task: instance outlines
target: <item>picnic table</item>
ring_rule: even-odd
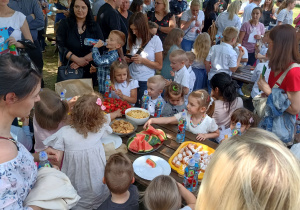
[[[162,146],[157,150],[151,153],[150,154],[150,155],[154,155],[162,158],[168,162],[169,159],[177,149],[180,145],[180,144],[176,142],[177,126],[175,125],[171,125],[167,124],[169,125],[151,125],[157,129],[161,129],[165,132],[167,136],[167,140],[164,141]],[[150,181],[144,179],[136,175],[135,174],[135,178],[138,183],[142,185],[147,186],[150,184]],[[186,130],[186,134],[185,141],[191,141],[198,142],[195,137],[197,136],[187,131]],[[184,177],[180,177],[177,172],[172,169],[170,176],[171,176],[178,182],[182,182]],[[139,154],[135,154],[129,151],[128,151],[127,155],[132,162],[133,162],[139,157],[144,155]],[[202,142],[201,143],[206,145],[214,149],[216,149],[218,145],[218,144],[213,142],[209,140],[206,140]],[[126,144],[129,137],[130,136],[126,136],[122,138],[123,143]],[[139,132],[143,130],[143,126],[138,126],[136,132]]]
[[[236,80],[241,81],[248,84],[253,84],[255,83],[251,81],[252,74],[251,72],[255,69],[251,66],[245,66],[243,67],[239,67],[236,72],[232,73],[232,78]],[[253,68],[253,70],[250,69]]]

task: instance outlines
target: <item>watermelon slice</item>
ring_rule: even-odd
[[[153,168],[157,167],[156,166],[156,164],[152,159],[148,158],[146,161],[147,165],[148,164]]]
[[[156,129],[151,126],[148,126],[147,130],[146,128],[146,132],[152,135],[156,135],[160,140],[162,143],[165,139],[166,140],[167,137],[164,131],[160,129]]]
[[[155,135],[151,135],[149,141],[148,139],[148,143],[152,146],[156,145],[157,144],[161,144],[161,142],[159,138]]]
[[[146,141],[144,139],[142,143],[144,152],[148,152],[154,149],[153,148],[147,141]]]
[[[136,136],[137,138],[146,140],[147,142],[150,138],[150,135],[137,133]]]
[[[139,150],[138,145],[138,141],[136,141],[133,137],[131,141],[128,145],[128,148],[133,151],[138,152]]]

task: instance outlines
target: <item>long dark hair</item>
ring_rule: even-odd
[[[141,12],[137,10],[142,4],[143,6],[143,0],[133,0],[130,6],[129,10],[134,13],[139,12]]]
[[[41,75],[39,72],[32,68],[31,63],[23,56],[14,56],[11,54],[5,54],[0,56],[0,97],[5,99],[6,94],[11,93],[15,93],[19,100],[24,98],[29,95],[40,82],[41,80]]]
[[[218,2],[220,0],[208,0],[205,10],[204,15],[205,13],[205,18],[208,18],[210,14],[215,12],[214,9],[215,11],[214,6],[214,4]]]

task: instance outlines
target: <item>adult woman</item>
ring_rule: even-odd
[[[143,8],[143,0],[133,0],[130,6],[129,10],[133,13],[138,12],[142,12]]]
[[[212,22],[216,20],[218,15],[217,10],[218,12],[219,6],[219,0],[208,0],[205,10],[204,14],[205,14],[204,26],[202,30],[202,32],[207,32],[209,28],[212,24]]]
[[[237,209],[241,210],[254,209],[264,210],[262,209],[275,210],[281,209],[290,210],[295,210],[299,209],[300,201],[300,166],[298,161],[292,154],[279,140],[277,136],[272,133],[258,129],[251,129],[241,136],[235,136],[222,143],[215,152],[206,170],[198,196],[195,209]]]
[[[295,8],[296,2],[295,0],[285,0],[280,6],[277,12],[277,25],[285,24],[289,24],[292,25],[293,21],[293,11],[291,11]]]
[[[0,109],[0,183],[0,209],[28,209],[28,207],[23,207],[23,202],[26,198],[29,192],[33,187],[36,181],[37,175],[37,168],[34,161],[39,161],[39,153],[30,154],[26,148],[20,143],[12,139],[10,132],[10,128],[13,121],[16,117],[28,117],[35,102],[39,100],[39,95],[41,83],[41,76],[39,72],[31,68],[31,64],[24,57],[16,56],[10,54],[0,55]],[[33,209],[41,209],[41,208],[34,206],[29,206]],[[54,150],[50,149],[48,150],[52,152]],[[52,154],[49,158],[53,158]]]
[[[272,17],[275,11],[274,7],[274,3],[273,0],[265,0],[265,3],[261,6],[263,11],[262,17],[260,18],[260,22],[264,24],[265,28],[266,26],[267,28],[272,20]]]
[[[51,9],[52,11],[56,13],[55,20],[55,24],[59,22],[60,20],[64,19],[68,16],[69,12],[68,10],[69,6],[68,1],[64,0],[58,0],[54,1],[54,4],[52,8]]]
[[[218,29],[217,34],[218,37],[221,36],[226,27],[230,27],[232,26],[238,28],[239,31],[241,27],[241,22],[239,16],[238,18],[238,13],[240,9],[241,5],[241,4],[239,0],[237,0],[230,4],[230,5],[227,10],[219,15],[216,20],[216,25]]]
[[[211,92],[211,96],[215,98],[212,118],[215,119],[216,122],[219,127],[225,126],[227,129],[230,125],[230,119],[231,115],[236,109],[244,107],[243,106],[243,101],[239,96],[238,98],[237,89],[238,85],[237,85],[236,81],[232,80],[231,76],[225,73],[219,73],[214,75],[210,81],[210,85],[212,90]]]
[[[152,38],[149,30],[147,18],[140,12],[139,12],[132,15],[129,22],[130,29],[129,30],[128,45],[132,59],[126,58],[127,62],[132,62],[129,67],[130,73],[133,79],[138,80],[139,84],[138,93],[138,100],[143,96],[144,92],[147,88],[147,79],[155,75],[155,70],[161,70],[163,61],[162,56],[163,47],[162,49],[162,43],[158,36],[154,35]],[[135,104],[139,106],[139,103]]]
[[[184,33],[181,29],[177,28],[175,28],[171,30],[171,31],[167,36],[163,44],[163,67],[162,65],[161,75],[166,79],[172,79],[173,81],[174,77],[172,75],[171,77],[170,71],[172,71],[170,64],[169,56],[171,52],[175,50],[180,49],[180,45],[182,41],[184,34]]]
[[[277,26],[272,29],[269,36],[270,40],[268,46],[271,53],[269,62],[269,66],[271,70],[268,81],[268,83],[262,78],[259,79],[258,84],[259,89],[261,90],[268,96],[272,93],[272,89],[275,84],[282,74],[288,69],[291,64],[296,63],[300,64],[300,57],[298,49],[298,42],[296,32],[292,26],[288,24]],[[281,89],[286,93],[291,104],[286,110],[285,112],[296,116],[300,111],[300,67],[294,67],[288,72],[283,81],[279,87]]]
[[[16,41],[22,40],[22,33],[24,37],[24,38],[33,41],[25,15],[22,13],[11,9],[7,6],[9,1],[10,0],[5,0],[7,1],[1,1],[0,4],[0,28],[8,28],[10,27],[14,29],[14,30],[10,35],[8,39],[0,41],[1,44],[5,41],[9,46],[14,45],[18,48],[24,48],[23,44],[22,43]],[[9,48],[4,51],[9,52]],[[3,50],[0,50],[1,53],[4,53]]]
[[[199,9],[201,5],[199,0],[193,0],[191,3],[190,9],[183,12],[181,19],[181,29],[184,30],[185,34],[183,40],[181,44],[183,50],[187,51],[191,51],[192,48],[195,40],[198,34],[200,34],[204,25],[204,14],[202,10]]]
[[[133,13],[129,10],[128,10],[130,5],[130,1],[128,0],[123,0],[122,4],[119,8],[118,10],[120,14],[121,20],[120,19],[121,27],[125,29],[120,31],[126,32],[125,34],[126,38],[126,42],[124,46],[123,47],[123,52],[126,52],[126,45],[128,36],[129,24],[129,20],[131,16]]]
[[[63,65],[67,64],[69,57],[72,62],[70,66],[74,69],[81,67],[83,67],[84,71],[84,78],[91,77],[90,70],[90,63],[92,60],[92,51],[91,53],[92,46],[84,46],[84,38],[104,39],[100,28],[98,24],[94,21],[91,9],[89,0],[72,0],[70,7],[70,14],[68,18],[61,20],[57,33],[56,37],[59,50],[62,60]],[[96,78],[96,74],[94,74],[93,79],[93,83],[97,85]]]
[[[163,42],[168,33],[176,26],[175,16],[170,13],[169,10],[169,1],[167,0],[156,0],[155,3],[155,12],[151,11],[150,10],[147,14],[148,20],[149,20],[156,23],[158,25],[158,29],[157,34],[161,40]]]

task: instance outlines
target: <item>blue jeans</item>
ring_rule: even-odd
[[[135,105],[137,107],[141,107],[140,101],[143,95],[144,95],[144,91],[147,90],[147,81],[138,81],[139,87],[137,90],[137,101]]]
[[[207,76],[206,69],[203,69],[193,68],[193,70],[196,76],[196,79],[193,90],[204,89],[207,87]]]
[[[190,41],[190,40],[183,39],[181,43],[181,46],[184,51],[191,51],[191,50],[193,47],[194,41]]]

